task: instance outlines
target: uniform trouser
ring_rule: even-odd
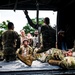
[[[4,50],[4,59],[7,61],[12,61],[16,60],[16,50],[13,48],[8,48]]]
[[[4,55],[4,59],[7,61],[12,61],[16,60],[16,55],[14,54],[12,55]]]

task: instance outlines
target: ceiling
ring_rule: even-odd
[[[67,8],[72,5],[75,5],[75,0],[0,0],[1,1],[0,4],[0,9],[4,10],[2,9],[6,10],[10,10],[8,9],[13,10],[26,10],[24,9],[32,10],[36,10],[38,5],[39,5],[39,10],[52,10],[56,11],[61,10]]]

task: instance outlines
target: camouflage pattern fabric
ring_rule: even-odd
[[[25,47],[24,46],[23,44],[16,52],[20,54],[23,54],[25,49],[26,51],[26,55],[31,54],[32,55],[33,54],[33,50],[31,46],[27,45],[29,46]]]
[[[63,54],[62,50],[55,48],[50,48],[52,49],[48,49],[50,50],[50,54],[46,57],[46,61],[51,60],[51,59],[54,60],[62,60],[64,58],[64,54]]]
[[[25,57],[24,57],[19,54],[18,53],[18,58],[27,65],[30,66],[32,65],[32,63],[35,59],[32,55],[28,55]]]
[[[15,54],[15,48],[9,47],[4,48],[4,52],[3,50],[4,55],[10,55]]]
[[[41,57],[42,57],[40,53],[38,53],[36,52],[40,49],[39,48],[35,48],[33,53],[35,58],[37,59]]]
[[[17,49],[16,53],[18,58],[27,65],[30,66],[32,65],[32,63],[35,59],[33,56],[33,51],[32,47],[28,45],[26,48],[23,46],[22,46],[18,49]],[[23,52],[26,50],[26,53]]]
[[[69,57],[65,57],[61,62],[60,65],[62,68],[71,69],[75,69],[75,57],[67,56]]]
[[[61,60],[51,60],[53,59],[49,60],[48,62],[50,65],[54,65],[59,66],[61,62]]]
[[[63,51],[59,49],[55,48],[52,48],[46,51],[41,53],[37,53],[38,49],[35,53],[36,59],[42,62],[49,62],[49,60],[62,60],[64,57]]]
[[[53,48],[51,50],[50,48],[50,53],[49,57],[48,55],[46,59],[49,64],[56,65],[60,66],[65,69],[75,69],[75,57],[71,56],[67,56],[65,57],[63,53],[63,50],[58,49],[54,48]],[[72,49],[72,51],[73,51],[73,50]]]
[[[40,49],[39,48],[35,48],[34,51],[34,57],[38,60],[44,63],[45,61],[46,63],[46,54],[44,52],[40,53],[38,53],[36,52]]]
[[[9,30],[5,31],[2,35],[2,42],[4,53],[4,57],[6,58],[12,57],[13,59],[16,55],[16,49],[17,41],[19,38],[19,36],[17,32],[12,30]],[[14,57],[13,58],[13,56],[14,56]],[[10,58],[10,59],[11,59],[12,58]]]
[[[17,43],[16,45],[17,40],[19,37],[18,33],[12,30],[7,30],[9,31],[5,31],[2,35],[2,38],[3,48],[10,47],[14,47],[12,48],[16,47]]]
[[[39,56],[37,56],[37,60],[41,61],[42,63],[46,62],[46,57],[47,57],[45,53],[39,53]],[[37,55],[38,55],[38,54],[37,53]]]

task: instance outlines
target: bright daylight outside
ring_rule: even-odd
[[[15,12],[12,10],[0,10],[0,22],[1,24],[4,20],[6,22],[8,20],[14,23],[15,27],[15,30],[19,33],[22,28],[28,23],[25,15],[23,11],[24,10],[16,10]],[[39,11],[39,18],[43,18],[48,17],[50,18],[50,24],[53,28],[56,24],[57,18],[57,12],[51,11]],[[28,10],[30,18],[33,19],[35,19],[37,16],[36,17],[37,11],[32,11]]]

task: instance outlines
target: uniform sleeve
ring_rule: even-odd
[[[17,42],[17,46],[15,47],[20,48],[21,42],[20,36],[18,34]]]
[[[22,49],[20,47],[18,50],[17,48],[16,54],[22,54]]]
[[[33,49],[34,48],[30,47],[29,52],[29,54],[33,54]]]
[[[15,33],[15,37],[17,41],[16,42],[16,51],[19,47],[20,49],[21,40],[19,35],[16,31]]]
[[[31,26],[35,29],[39,29],[37,28],[41,25],[34,24],[30,18],[28,14],[25,13],[27,20],[30,25]]]

